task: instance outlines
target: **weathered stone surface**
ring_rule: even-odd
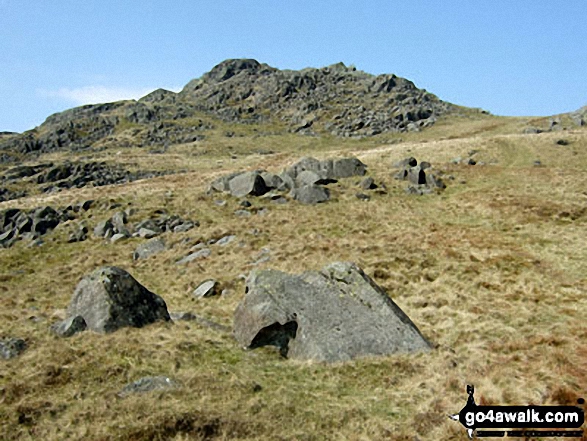
[[[0,358],[7,360],[18,356],[27,349],[27,344],[23,339],[17,338],[9,338],[0,342]]]
[[[259,196],[264,194],[270,190],[265,184],[265,182],[258,172],[246,172],[233,177],[229,182],[229,190],[232,196],[239,197],[243,197],[248,195],[255,196]]]
[[[121,268],[113,267],[101,267],[83,278],[77,286],[68,309],[68,317],[82,316],[89,329],[98,332],[112,332],[123,327],[141,327],[159,320],[166,321],[170,320],[165,301],[159,296],[151,292],[134,279],[130,274]]]
[[[313,185],[318,183],[322,180],[321,176],[317,173],[313,171],[308,170],[304,170],[297,175],[295,179],[297,186],[301,187],[307,185]]]
[[[292,193],[293,198],[304,204],[315,204],[323,202],[329,200],[330,196],[329,190],[326,188],[314,185],[307,185],[302,187],[294,189]]]
[[[251,349],[266,345],[279,346],[282,355],[296,359],[332,362],[349,360],[357,357],[427,350],[432,347],[411,320],[387,295],[379,286],[354,264],[337,262],[324,267],[320,272],[307,272],[300,275],[292,275],[273,270],[253,270],[247,280],[247,290],[244,298],[235,311],[234,322],[234,335],[240,345]]]
[[[166,249],[166,244],[164,239],[160,238],[154,238],[138,246],[135,250],[133,254],[133,259],[135,260],[144,259],[161,252]]]
[[[50,327],[53,333],[60,337],[70,337],[87,329],[87,325],[84,318],[78,315],[79,316],[73,316],[63,321],[56,323]]]

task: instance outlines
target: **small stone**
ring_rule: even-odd
[[[186,264],[195,260],[209,257],[211,254],[211,250],[207,248],[204,248],[187,256],[175,263],[178,264]]]
[[[216,243],[217,245],[224,246],[228,244],[233,241],[237,237],[234,235],[230,235],[220,238]]]
[[[246,210],[237,210],[234,212],[235,216],[240,217],[250,217],[252,213]]]
[[[138,393],[145,393],[153,391],[159,391],[176,389],[180,385],[174,380],[165,376],[147,376],[149,377],[144,377],[125,386],[118,394],[121,397],[125,397],[131,394]]]
[[[166,246],[165,241],[161,238],[157,238],[148,241],[142,244],[137,247],[133,254],[133,259],[136,260],[140,259],[144,259],[161,252],[165,250]]]
[[[158,232],[147,228],[140,228],[138,231],[139,238],[140,237],[149,239],[158,236],[159,234]]]
[[[61,322],[59,322],[51,326],[51,330],[59,337],[70,337],[87,329],[87,325],[85,320],[82,316],[78,315],[77,316],[71,317]]]
[[[16,357],[26,350],[27,346],[26,342],[22,339],[16,338],[10,338],[0,342],[0,358],[5,359],[10,359]]]
[[[215,279],[210,279],[203,282],[194,290],[193,295],[196,298],[201,298],[214,296],[218,294],[218,283]]]
[[[239,205],[242,207],[248,208],[252,206],[251,202],[247,201],[248,200],[244,200],[242,201],[241,201]]]
[[[110,240],[111,243],[115,243],[119,241],[127,239],[127,235],[121,233],[117,233],[113,235]]]
[[[364,201],[368,201],[370,200],[370,196],[362,193],[357,193],[355,196],[359,199]]]

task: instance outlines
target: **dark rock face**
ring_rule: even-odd
[[[159,296],[151,292],[141,285],[125,270],[115,267],[104,267],[96,270],[83,278],[77,286],[68,309],[68,317],[82,316],[89,329],[98,332],[112,332],[127,326],[140,328],[156,321],[169,321],[170,319],[165,301]]]
[[[336,262],[327,266],[319,272],[307,272],[300,275],[292,275],[273,270],[254,271],[248,276],[246,296],[234,312],[234,336],[242,347],[253,348],[265,345],[277,346],[283,355],[296,359],[332,362],[349,360],[357,357],[427,350],[432,347],[405,313],[360,269],[353,264]]]

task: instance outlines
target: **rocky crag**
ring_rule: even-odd
[[[392,74],[372,75],[341,63],[321,68],[309,68],[298,71],[278,69],[251,59],[225,60],[200,78],[191,80],[180,93],[159,89],[138,100],[82,106],[49,116],[41,126],[21,134],[10,134],[0,137],[0,152],[3,162],[10,162],[15,154],[41,153],[64,149],[75,151],[102,148],[109,145],[149,147],[191,143],[204,139],[208,130],[215,127],[213,121],[235,123],[276,123],[286,131],[312,135],[329,134],[342,137],[373,136],[381,133],[415,131],[431,126],[439,116],[454,111],[456,107],[417,87],[410,81]]]

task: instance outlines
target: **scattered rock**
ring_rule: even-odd
[[[293,198],[303,204],[315,204],[323,202],[328,201],[330,197],[330,191],[326,188],[315,185],[307,185],[302,187],[294,189],[292,193]]]
[[[133,253],[133,260],[145,259],[151,256],[161,252],[166,249],[166,244],[164,239],[160,238],[154,238],[138,246]]]
[[[0,358],[7,360],[18,356],[27,349],[27,344],[23,339],[17,338],[8,338],[0,342]]]
[[[219,294],[219,286],[217,281],[213,279],[210,279],[203,282],[194,290],[193,295],[196,298],[201,298],[214,296]]]
[[[277,346],[281,354],[290,358],[331,362],[351,360],[357,357],[427,350],[432,347],[405,313],[395,304],[379,286],[354,264],[337,262],[327,266],[319,272],[306,272],[300,275],[292,275],[273,270],[253,270],[248,278],[245,297],[236,309],[234,319],[234,335],[241,346],[251,349],[267,345]]]
[[[73,316],[63,321],[57,323],[51,326],[51,331],[60,337],[70,337],[87,329],[87,325],[85,320],[82,316],[76,315],[78,316]]]
[[[188,255],[177,262],[175,263],[179,265],[184,264],[186,264],[195,260],[209,257],[211,254],[211,250],[207,248],[205,248]]]
[[[217,245],[224,246],[228,244],[233,241],[237,237],[234,235],[228,235],[219,239],[216,243]]]
[[[118,394],[121,397],[125,397],[132,394],[139,393],[145,393],[155,391],[173,390],[179,387],[179,383],[169,377],[163,376],[147,376],[133,382],[125,386]]]
[[[361,200],[368,201],[370,200],[370,196],[363,193],[357,193],[355,196],[359,199]]]
[[[119,267],[101,267],[83,278],[77,285],[67,312],[68,317],[82,316],[89,329],[96,332],[113,332],[120,328],[129,326],[139,328],[156,321],[169,321],[170,319],[165,301],[159,296],[151,292],[134,279],[129,273]]]
[[[371,177],[366,177],[361,181],[359,185],[362,189],[366,190],[370,190],[375,189],[378,187],[375,183],[373,178]]]

